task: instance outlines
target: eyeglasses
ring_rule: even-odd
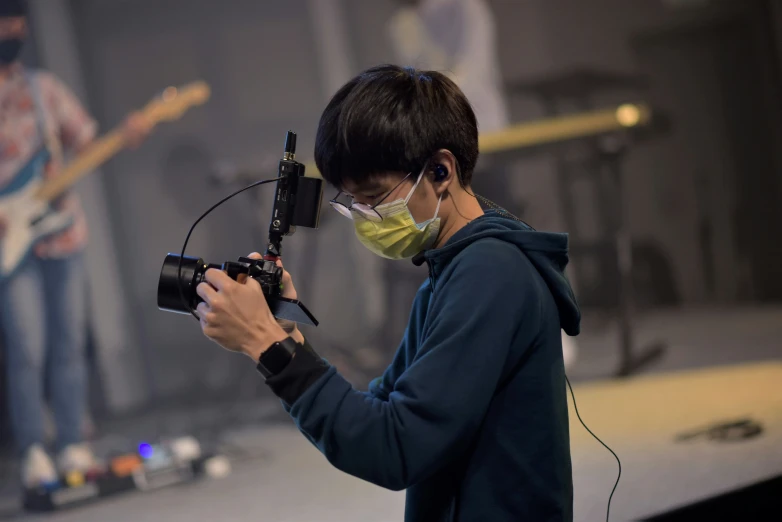
[[[336,200],[344,193],[340,190],[335,197],[329,201],[330,205],[342,215],[353,220],[353,211],[369,221],[378,222],[382,221],[382,216],[374,209],[379,205],[411,176],[412,172],[410,172],[393,188],[384,195],[378,202],[371,206],[361,203],[356,203],[352,201],[348,204]]]

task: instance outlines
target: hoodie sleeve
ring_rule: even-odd
[[[398,350],[392,363],[385,371],[382,376],[374,379],[369,383],[367,394],[370,397],[383,401],[387,401],[393,389],[393,384],[404,369],[399,367],[403,365],[402,356],[403,352]]]
[[[383,401],[387,401],[399,377],[405,372],[409,346],[409,341],[413,332],[418,331],[420,322],[421,310],[420,302],[417,295],[408,319],[408,323],[402,340],[396,352],[392,362],[383,373],[383,375],[372,380],[369,384],[368,391],[365,393],[370,397]],[[418,292],[430,292],[429,286],[427,281]]]
[[[455,258],[434,294],[422,343],[413,361],[395,381],[391,390],[384,390],[381,382],[375,385],[375,394],[356,391],[332,366],[294,402],[289,411],[299,428],[337,469],[391,490],[402,490],[435,472],[466,449],[481,423],[498,383],[514,337],[521,331],[536,332],[539,320],[533,286],[524,270],[519,270],[524,257],[514,245],[492,241],[483,248],[468,248]]]

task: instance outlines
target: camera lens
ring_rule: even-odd
[[[178,275],[180,256],[168,253],[164,261],[160,275],[157,294],[158,309],[179,313],[189,314],[191,308],[195,308],[201,300],[195,290],[197,286],[203,279],[205,272],[209,267],[203,259],[186,256],[182,257],[181,279]]]

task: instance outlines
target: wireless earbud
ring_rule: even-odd
[[[434,176],[434,182],[441,182],[446,179],[448,175],[448,171],[446,167],[442,165],[438,164],[433,168]]]

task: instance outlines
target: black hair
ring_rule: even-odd
[[[26,0],[0,0],[0,17],[8,17],[27,16],[27,4]]]
[[[478,156],[478,131],[476,117],[466,97],[454,82],[441,73],[391,65],[382,65],[368,69],[345,84],[331,99],[321,117],[318,127],[315,146],[315,161],[324,179],[333,186],[341,189],[345,180],[359,184],[379,173],[389,172],[418,173],[439,149],[448,149],[457,160],[459,181],[464,186],[469,186]]]

